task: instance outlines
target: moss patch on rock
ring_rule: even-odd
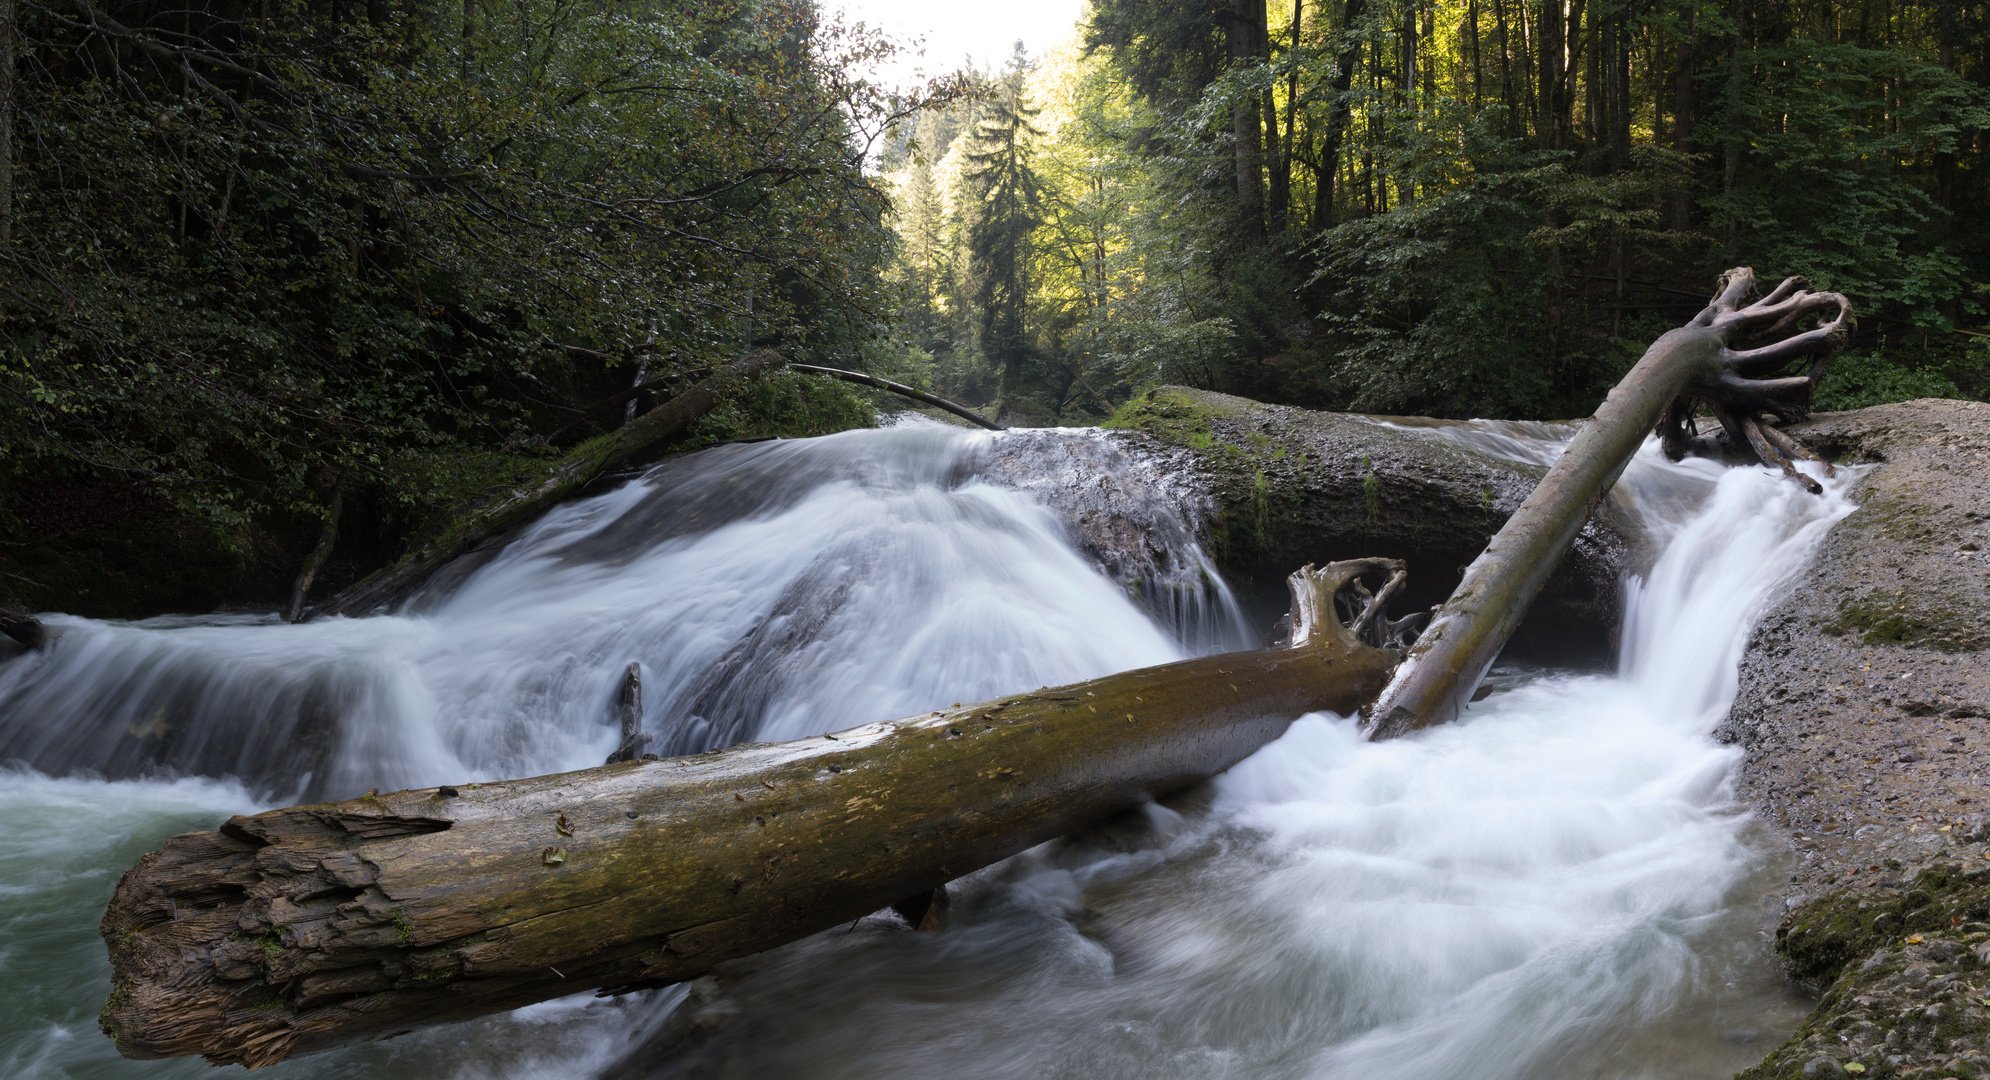
[[[1990,646],[1990,629],[1978,625],[1965,614],[1950,608],[1932,608],[1916,604],[1892,602],[1881,596],[1870,596],[1842,601],[1837,618],[1820,626],[1822,632],[1835,636],[1856,634],[1868,645],[1899,645],[1951,652],[1978,651]]]
[[[1795,1080],[1812,1077],[1885,1077],[1915,1075],[1964,1078],[1990,1076],[1990,1057],[1983,1052],[1990,1032],[1990,967],[1990,869],[1967,872],[1954,864],[1928,868],[1909,882],[1888,884],[1875,891],[1833,894],[1799,906],[1778,930],[1777,949],[1795,979],[1826,990],[1818,1006],[1787,1042],[1736,1080]]]

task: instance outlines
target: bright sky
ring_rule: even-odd
[[[1022,39],[1031,56],[1041,58],[1050,48],[1071,36],[1084,8],[1081,0],[825,0],[825,10],[842,9],[846,22],[860,21],[879,29],[911,48],[915,39],[924,38],[924,56],[909,55],[901,63],[878,73],[886,83],[911,83],[915,69],[931,76],[958,68],[970,54],[977,66],[999,68],[1009,57],[1015,40]]]

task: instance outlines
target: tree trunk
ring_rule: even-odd
[[[1331,227],[1334,223],[1335,185],[1341,148],[1351,123],[1352,104],[1348,97],[1359,61],[1362,43],[1354,31],[1365,10],[1366,0],[1348,0],[1344,10],[1341,32],[1347,44],[1336,58],[1334,74],[1329,84],[1328,103],[1329,112],[1327,126],[1319,154],[1320,165],[1316,175],[1316,199],[1312,226],[1317,231]]]
[[[14,0],[0,0],[0,253],[11,247],[13,224],[13,173],[15,114],[15,75],[18,62],[16,36],[16,13]]]
[[[1392,737],[1455,718],[1592,511],[1652,428],[1662,420],[1665,451],[1676,460],[1693,441],[1688,425],[1697,402],[1708,405],[1736,443],[1751,446],[1763,460],[1818,488],[1793,470],[1789,458],[1806,454],[1766,436],[1756,414],[1769,412],[1786,421],[1804,418],[1823,366],[1849,335],[1852,321],[1849,301],[1835,293],[1810,293],[1804,280],[1790,277],[1760,301],[1742,306],[1756,292],[1753,270],[1738,267],[1724,276],[1720,293],[1690,324],[1662,335],[1611,393],[1535,490],[1495,536],[1412,648],[1367,716],[1370,738]],[[1806,377],[1760,380],[1804,356],[1814,357]],[[1801,319],[1832,312],[1833,318],[1814,329],[1774,341]]]
[[[1238,216],[1246,237],[1254,240],[1262,236],[1264,212],[1262,146],[1259,102],[1256,95],[1241,95],[1233,107],[1234,159]],[[1231,19],[1227,35],[1232,70],[1241,69],[1260,59],[1257,46],[1264,34],[1265,0],[1232,0]]]
[[[583,485],[618,464],[630,460],[676,434],[719,403],[718,386],[709,383],[692,388],[615,431],[583,444],[550,466],[538,483],[512,490],[466,516],[464,520],[394,564],[359,581],[311,613],[310,620],[332,615],[361,616],[405,599],[442,566],[486,542],[498,539],[578,491]],[[724,374],[732,378],[754,377],[782,362],[773,350],[758,350],[732,365]]]
[[[321,571],[336,543],[345,492],[345,475],[342,470],[334,479],[319,540],[294,583],[291,601],[286,613],[286,621],[294,623],[301,621],[307,596],[315,578]]]
[[[1363,644],[1333,617],[1337,594],[1368,573],[1400,583],[1402,563],[1375,558],[1293,574],[1293,647],[1207,657],[782,744],[749,744],[681,759],[635,761],[534,779],[388,793],[233,818],[216,830],[179,835],[123,875],[101,926],[116,971],[100,1022],[127,1058],[203,1054],[216,1064],[268,1065],[291,1056],[593,989],[615,992],[691,979],[722,960],[774,947],[920,894],[1049,839],[1207,777],[1240,761],[1308,711],[1351,712],[1379,691],[1398,654]],[[1387,621],[1374,602],[1354,622],[1373,638]]]
[[[1677,69],[1674,88],[1674,148],[1681,156],[1690,153],[1694,122],[1693,98],[1692,94],[1695,63],[1696,9],[1688,11],[1685,32],[1677,46]],[[1679,233],[1691,230],[1691,202],[1690,181],[1683,181],[1673,195],[1671,228]]]

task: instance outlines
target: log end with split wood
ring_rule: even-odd
[[[291,1056],[593,989],[613,993],[694,978],[720,961],[773,947],[931,892],[952,879],[1226,769],[1282,733],[1296,716],[1315,711],[1350,713],[1379,692],[1399,654],[1364,643],[1391,632],[1385,602],[1402,580],[1402,563],[1372,558],[1294,573],[1289,647],[1200,658],[791,742],[743,745],[686,758],[624,761],[578,772],[511,781],[410,790],[234,817],[216,830],[178,835],[124,874],[101,925],[115,971],[100,1023],[128,1058],[204,1055],[217,1064],[269,1065]],[[1336,617],[1336,604],[1352,605],[1352,629]]]
[[[1843,345],[1853,326],[1850,302],[1840,294],[1810,291],[1804,278],[1789,277],[1766,295],[1759,295],[1753,269],[1739,267],[1724,274],[1712,302],[1689,323],[1660,337],[1606,398],[1542,481],[1471,565],[1448,601],[1440,607],[1378,700],[1366,712],[1369,737],[1390,738],[1455,718],[1604,494],[1656,425],[1664,452],[1675,461],[1689,452],[1717,452],[1714,444],[1697,436],[1693,419],[1702,408],[1713,415],[1735,450],[1745,449],[1817,494],[1822,487],[1793,463],[1813,457],[1771,424],[1805,419],[1828,361]],[[1805,366],[1801,374],[1784,373],[1795,364]]]

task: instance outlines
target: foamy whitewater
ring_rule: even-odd
[[[1647,582],[1629,582],[1619,676],[1507,671],[1460,723],[1392,744],[1365,744],[1344,719],[1311,716],[1214,784],[1128,824],[1050,844],[957,884],[954,927],[920,935],[883,916],[774,951],[707,1005],[710,1040],[667,1052],[652,1040],[683,989],[602,1002],[584,996],[275,1067],[297,1077],[1326,1077],[1714,1077],[1761,1057],[1806,1007],[1782,989],[1760,933],[1772,865],[1725,794],[1734,755],[1707,738],[1734,694],[1736,666],[1753,619],[1849,504],[1840,478],[1815,498],[1766,470],[1665,463],[1648,447],[1618,485],[1664,542]],[[1158,662],[1254,637],[1220,586],[1196,602],[1194,618],[1139,607],[1137,583],[1107,581],[1073,545],[1069,528],[1032,496],[987,480],[977,465],[1003,436],[918,426],[709,450],[550,516],[485,564],[457,567],[406,615],[289,626],[243,615],[116,624],[57,617],[54,648],[0,664],[0,848],[0,959],[16,1003],[0,1020],[0,1077],[207,1075],[203,1062],[124,1063],[94,1026],[109,970],[93,928],[118,872],[166,836],[294,797],[548,772],[598,763],[615,742],[612,702],[623,666],[644,664],[648,729],[665,753],[807,734]],[[1467,424],[1430,432],[1511,456],[1551,457],[1566,430]]]

